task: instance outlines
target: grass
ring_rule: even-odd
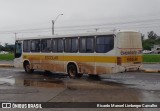
[[[7,61],[15,59],[14,58],[14,54],[12,53],[8,53],[10,54],[0,54],[0,60],[7,60]]]
[[[159,62],[160,64],[160,54],[144,54],[143,57],[143,62]]]

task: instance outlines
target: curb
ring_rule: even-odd
[[[160,62],[143,62],[143,64],[160,64]]]
[[[0,64],[0,67],[14,67],[14,65],[8,64]]]
[[[160,73],[160,70],[147,69],[143,69],[144,72],[147,73]]]

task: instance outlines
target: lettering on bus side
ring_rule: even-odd
[[[133,55],[138,54],[142,54],[142,50],[138,50],[130,51],[125,51],[121,50],[120,54],[123,55],[131,55],[135,54]]]
[[[131,58],[127,58],[127,62],[131,62],[136,61],[139,59],[136,57],[129,57]]]
[[[58,60],[58,56],[45,56],[45,60]]]
[[[121,55],[131,55],[139,53],[136,51],[121,51],[121,53],[120,51]]]

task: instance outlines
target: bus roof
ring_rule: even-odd
[[[41,35],[43,36],[30,37],[16,38],[16,40],[23,40],[38,39],[42,39],[47,38],[45,39],[50,38],[58,38],[69,37],[73,37],[88,36],[103,35],[109,35],[116,34],[120,32],[137,32],[139,31],[127,30],[110,30],[112,31],[100,32],[90,32],[86,33],[72,34],[57,35],[46,36],[44,35],[45,36]]]

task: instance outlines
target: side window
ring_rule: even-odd
[[[40,52],[40,40],[31,40],[31,51],[34,52]]]
[[[50,52],[51,50],[51,39],[42,39],[41,42],[41,51],[44,52]]]
[[[78,38],[73,38],[72,41],[72,52],[78,52]]]
[[[52,49],[52,52],[63,52],[63,39],[52,39],[52,47],[51,45]]]
[[[58,47],[57,52],[63,52],[63,39],[58,39]]]
[[[30,48],[31,44],[30,40],[26,40],[24,41],[23,42],[23,52],[30,52]]]
[[[71,38],[68,38],[64,40],[65,42],[64,41],[65,45],[64,43],[65,47],[65,50],[63,51],[67,52],[71,52],[72,50],[72,49],[71,45],[72,47],[71,42]]]
[[[65,52],[69,52],[73,53],[78,51],[78,38],[66,38],[65,41]]]
[[[80,38],[79,40],[80,46],[79,51],[83,53],[84,52],[86,52],[86,38]]]
[[[97,36],[96,43],[96,52],[99,53],[105,53],[113,49],[114,47],[114,39],[113,35],[100,35],[102,36]]]
[[[52,52],[57,52],[57,39],[52,39]]]
[[[86,45],[86,52],[94,52],[94,38],[87,38]]]
[[[94,51],[94,37],[81,37],[80,40],[80,46],[79,44],[80,48],[80,52],[83,53],[93,53]]]

